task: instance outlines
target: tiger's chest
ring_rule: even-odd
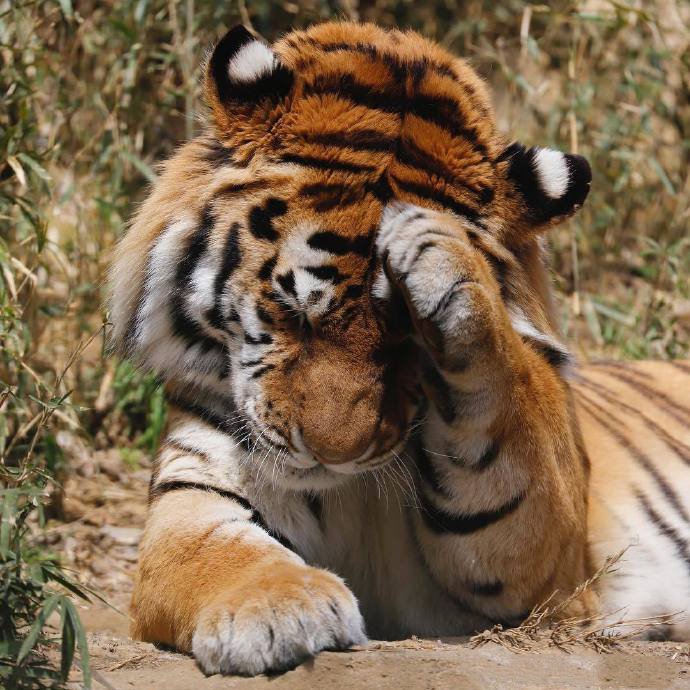
[[[399,639],[410,635],[447,636],[467,634],[486,625],[486,619],[469,611],[456,601],[434,580],[425,563],[416,541],[413,524],[415,510],[419,510],[416,496],[411,486],[404,486],[391,476],[373,477],[369,475],[361,478],[346,488],[323,493],[317,499],[295,494],[279,497],[273,494],[270,506],[265,503],[263,508],[267,522],[285,536],[297,552],[310,564],[326,568],[342,577],[357,597],[371,637],[381,639]]]

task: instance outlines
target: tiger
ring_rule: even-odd
[[[171,156],[117,248],[111,269],[113,338],[120,352],[161,378],[168,403],[168,424],[154,463],[131,605],[131,636],[192,653],[203,673],[254,675],[288,669],[323,650],[344,650],[373,639],[467,635],[498,624],[515,627],[541,602],[561,603],[564,617],[603,619],[612,625],[659,616],[653,635],[689,640],[690,624],[681,614],[690,599],[690,364],[685,362],[599,363],[578,367],[560,335],[549,273],[547,233],[583,206],[593,180],[584,156],[516,142],[499,133],[488,88],[468,63],[417,33],[337,20],[290,32],[271,45],[239,25],[219,39],[203,65],[206,128]],[[615,572],[584,588],[580,586],[619,551]]]

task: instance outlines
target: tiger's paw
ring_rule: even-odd
[[[497,285],[487,267],[467,238],[461,221],[450,215],[400,202],[392,202],[384,210],[377,239],[377,250],[389,280],[403,293],[416,328],[434,359],[445,369],[450,371],[462,369],[468,364],[469,346],[474,345],[487,349],[494,345],[492,335],[496,318]]]
[[[192,652],[205,674],[223,673],[249,676],[287,670],[323,650],[344,650],[352,646],[366,643],[363,620],[354,596],[340,578],[327,571],[308,566],[282,566],[279,573],[262,574],[239,596],[235,591],[228,597],[222,596],[202,610],[192,640]]]

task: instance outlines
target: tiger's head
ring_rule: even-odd
[[[112,271],[114,333],[125,352],[167,379],[172,397],[211,412],[265,459],[273,457],[287,486],[326,486],[386,462],[399,450],[424,402],[420,360],[404,305],[391,288],[374,245],[385,205],[397,199],[461,216],[476,246],[494,269],[516,330],[559,365],[567,357],[556,339],[538,234],[568,216],[586,199],[590,180],[589,166],[582,157],[507,142],[498,133],[486,86],[466,63],[412,32],[389,31],[367,24],[329,23],[290,33],[271,48],[240,26],[228,32],[214,48],[205,68],[205,96],[209,107],[208,130],[171,158],[119,247]]]

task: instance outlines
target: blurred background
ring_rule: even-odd
[[[0,563],[4,598],[0,608],[0,678],[19,678],[21,669],[58,682],[73,660],[64,654],[79,647],[79,623],[62,594],[66,576],[48,536],[55,521],[85,520],[78,509],[65,503],[65,486],[97,457],[109,457],[121,473],[139,471],[156,445],[165,420],[164,402],[155,380],[106,355],[107,314],[103,305],[105,275],[111,249],[156,174],[156,163],[202,128],[198,66],[206,48],[230,26],[242,22],[270,41],[291,28],[335,17],[373,21],[385,26],[412,27],[470,61],[491,86],[501,129],[526,143],[552,146],[587,155],[594,171],[593,191],[582,213],[552,234],[553,270],[564,335],[582,361],[599,358],[681,358],[689,355],[690,317],[690,3],[685,0],[589,0],[536,4],[512,0],[305,0],[286,2],[263,0],[50,0],[0,0],[0,496],[3,520],[0,530]],[[62,670],[39,652],[56,640],[32,622],[49,606],[62,612]]]

